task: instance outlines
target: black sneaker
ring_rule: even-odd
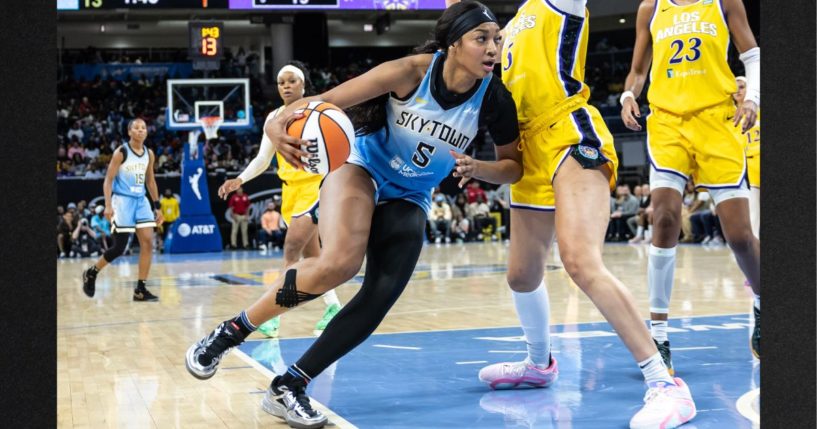
[[[83,292],[89,297],[93,297],[95,293],[95,282],[97,275],[97,271],[92,270],[93,267],[89,267],[88,269],[84,270],[82,274],[83,288]]]
[[[220,324],[216,329],[189,348],[186,353],[186,367],[189,373],[198,379],[205,380],[211,378],[215,373],[222,358],[234,347],[242,343],[245,338],[233,321],[229,320]]]
[[[262,401],[262,407],[265,412],[285,420],[290,427],[301,429],[314,429],[324,427],[328,420],[326,416],[312,408],[309,398],[306,394],[306,383],[298,377],[288,385],[281,383],[281,376],[275,376]]]
[[[133,295],[133,301],[144,302],[149,302],[158,301],[158,297],[154,295],[146,289],[135,289]]]
[[[751,350],[754,356],[758,359],[760,359],[760,309],[753,306],[754,320],[754,327],[751,338],[750,344]]]
[[[675,376],[675,371],[672,366],[670,345],[669,341],[665,341],[661,343],[654,339],[653,340],[669,372],[670,376]]]

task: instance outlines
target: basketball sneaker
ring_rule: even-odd
[[[306,384],[302,378],[296,378],[289,384],[281,383],[282,376],[276,376],[267,390],[262,402],[262,407],[265,412],[285,420],[290,427],[301,429],[313,429],[320,428],[326,425],[328,418],[318,411],[312,408],[309,398],[306,394]]]
[[[198,379],[205,380],[211,378],[215,373],[220,362],[229,352],[234,347],[239,345],[244,341],[245,337],[241,332],[238,326],[231,320],[223,322],[216,327],[216,329],[189,348],[186,353],[186,367],[189,373]]]
[[[675,372],[674,368],[672,366],[670,345],[669,341],[665,341],[661,343],[654,339],[653,340],[669,372],[670,376],[674,376]]]
[[[94,270],[93,266],[83,271],[82,275],[83,287],[83,292],[89,297],[93,297],[95,293],[95,283],[98,271]]]
[[[640,411],[633,416],[630,422],[630,429],[670,429],[678,427],[691,420],[696,416],[697,411],[688,386],[679,378],[674,378],[676,385],[669,385],[663,382],[658,382],[651,384],[644,397],[645,404]]]
[[[758,359],[760,359],[760,344],[759,346],[760,338],[760,309],[754,306],[753,305],[754,327],[751,338],[750,344],[753,355]]]
[[[342,308],[339,304],[332,304],[327,306],[323,316],[317,323],[314,330],[314,334],[318,336],[325,330],[329,323]]]
[[[528,358],[520,362],[502,363],[492,364],[481,369],[479,373],[479,380],[487,384],[493,389],[510,389],[515,388],[521,385],[528,387],[549,387],[558,377],[558,365],[556,359],[551,356],[551,361],[549,367],[545,369],[540,369]]]
[[[257,330],[264,335],[269,338],[277,338],[279,335],[280,321],[280,317],[277,316],[258,326]]]
[[[158,301],[158,297],[154,295],[146,289],[138,289],[138,288],[134,290],[133,297],[133,301],[142,302],[149,302]]]

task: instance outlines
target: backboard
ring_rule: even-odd
[[[243,78],[233,79],[167,79],[167,115],[166,128],[172,130],[193,130],[202,129],[199,121],[200,117],[215,116],[223,117],[220,129],[232,129],[247,128],[253,125],[250,97],[249,79]]]

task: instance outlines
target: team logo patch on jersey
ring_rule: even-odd
[[[584,145],[578,145],[578,150],[581,155],[586,158],[591,160],[595,160],[599,158],[599,153],[596,148]]]
[[[390,161],[390,167],[395,170],[398,170],[404,163],[404,161],[398,156],[394,156]]]

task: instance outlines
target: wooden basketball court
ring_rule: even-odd
[[[183,255],[156,255],[147,287],[161,299],[156,304],[130,301],[135,280],[137,256],[122,257],[98,275],[96,297],[87,299],[81,289],[81,272],[92,260],[58,260],[58,426],[62,428],[230,428],[287,427],[281,420],[267,414],[258,406],[271,378],[266,364],[240,351],[228,354],[214,378],[202,382],[189,375],[184,366],[185,350],[219,323],[251,304],[279,274],[282,267],[281,253],[243,252]],[[376,333],[447,331],[452,339],[486,328],[519,326],[504,275],[508,249],[504,243],[425,245],[414,278]],[[700,316],[731,315],[734,320],[748,319],[750,297],[743,285],[744,279],[727,247],[679,246],[671,315],[682,325]],[[399,398],[405,382],[390,384],[393,398],[364,413],[368,399],[354,388],[364,389],[371,380],[343,379],[345,360],[356,360],[354,351],[339,362],[333,399],[321,406],[330,409],[330,422],[341,427],[425,427],[424,423],[397,424],[396,420],[375,420],[398,412],[407,403]],[[552,325],[571,325],[604,321],[601,315],[565,274],[555,250],[546,275],[552,309]],[[646,278],[647,245],[609,245],[604,248],[605,261],[612,272],[630,287],[646,320],[648,313]],[[282,316],[280,341],[273,344],[289,360],[306,340],[288,341],[295,338],[309,338],[324,309],[321,299]],[[467,359],[456,362],[466,390],[483,396],[465,397],[463,407],[482,406],[482,412],[495,413],[496,407],[482,405],[488,389],[480,390],[476,377],[481,364],[468,365]],[[751,362],[747,330],[727,324],[718,332],[739,344],[730,352],[741,362]],[[564,408],[571,410],[577,424],[558,427],[582,427],[577,410],[596,406],[588,399],[579,403],[565,402],[571,388],[567,367],[563,367],[564,386],[557,388]],[[633,374],[606,387],[628,385],[637,392],[626,398],[628,406],[639,407],[643,390],[636,376],[638,369],[623,356],[620,368],[632,368]],[[695,347],[689,347],[690,364],[685,368],[683,351],[673,352],[679,376],[694,377],[692,363],[718,366],[717,357],[693,357]],[[740,412],[733,420],[751,427],[750,416],[736,408],[737,397],[726,395],[721,408],[710,406],[712,414],[723,408]],[[513,426],[521,412],[508,406],[503,418],[492,422],[489,427]],[[355,294],[360,284],[357,278],[336,290],[343,304]],[[487,422],[464,415],[459,421],[444,423],[450,427],[475,427]],[[358,409],[334,413],[333,403],[342,397],[357,404]],[[723,381],[701,379],[698,386],[687,380],[696,395]],[[553,417],[537,417],[529,427],[557,427]],[[388,383],[391,372],[370,368],[370,375],[380,383]],[[615,336],[604,338],[611,350],[627,352]],[[708,427],[706,411],[699,413],[697,428]],[[566,341],[558,355],[560,361],[570,360]],[[747,387],[754,374],[742,372],[738,377]],[[407,408],[406,415],[423,414],[423,406]],[[522,393],[515,405],[530,399],[536,392]],[[623,427],[626,422],[615,416],[609,427]],[[577,391],[600,390],[580,383]],[[494,354],[493,360],[511,359],[511,355]],[[595,347],[580,341],[586,355]],[[696,398],[700,410],[704,410],[701,393]],[[408,369],[414,362],[410,359],[400,366]],[[606,374],[602,369],[594,367],[593,374]],[[401,353],[420,348],[407,346]],[[254,333],[249,340],[264,339]],[[603,355],[597,365],[606,365]]]

